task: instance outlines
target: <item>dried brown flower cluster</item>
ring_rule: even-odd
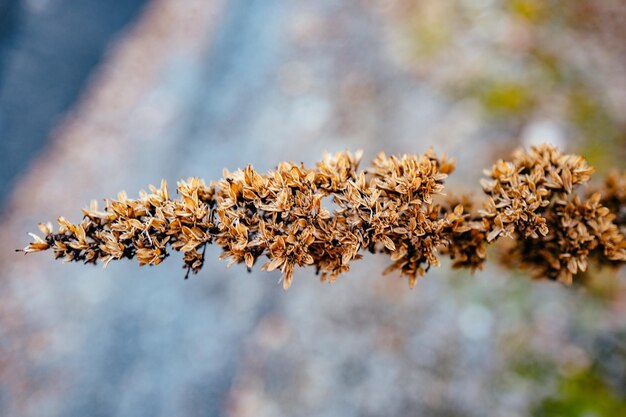
[[[626,261],[626,243],[605,203],[623,207],[623,191],[618,184],[606,203],[597,193],[583,199],[573,192],[575,187],[588,181],[593,171],[581,157],[561,154],[554,147],[544,146],[516,153],[511,162],[500,161],[494,165],[483,185],[487,198],[480,211],[469,197],[441,198],[445,178],[454,170],[454,163],[430,151],[423,155],[387,156],[381,152],[366,170],[358,170],[361,154],[340,153],[332,157],[328,155],[312,169],[288,162],[280,163],[276,170],[261,175],[250,166],[231,173],[224,170],[224,178],[208,185],[195,177],[178,183],[179,198],[170,198],[164,180],[158,189],[152,186],[137,199],[130,199],[122,192],[100,212],[94,202],[84,213],[82,222],[74,225],[60,217],[58,231],[54,233],[51,225],[40,225],[44,238],[33,235],[34,241],[23,250],[29,252],[51,249],[57,258],[88,263],[135,257],[141,265],[158,265],[172,249],[183,253],[184,266],[195,273],[203,266],[206,244],[217,244],[224,250],[220,258],[230,258],[230,263],[244,263],[249,270],[261,258],[267,258],[261,269],[282,271],[284,288],[290,288],[295,267],[313,266],[323,279],[333,281],[366,251],[390,255],[392,262],[386,272],[397,270],[408,278],[410,286],[432,266],[439,265],[438,252],[451,257],[454,267],[480,269],[486,258],[488,244],[502,236],[515,238],[508,258],[521,267],[535,269],[537,275],[570,283],[574,274],[585,270],[589,259],[611,263]],[[607,182],[607,189],[620,182],[616,179]],[[334,208],[328,209],[330,200]]]
[[[608,208],[616,217],[614,221],[624,234],[626,230],[626,171],[621,172],[613,170],[606,178],[601,187],[596,190],[596,191],[601,193],[601,204]]]
[[[481,212],[488,242],[502,235],[513,237],[514,243],[504,258],[508,263],[534,270],[536,278],[547,278],[570,284],[577,273],[585,271],[592,257],[600,264],[626,261],[626,241],[614,222],[615,216],[600,202],[601,194],[597,193],[582,197],[574,193],[575,188],[589,181],[594,169],[588,166],[581,156],[561,154],[556,148],[550,146],[532,147],[529,152],[517,151],[510,162],[498,161],[486,174],[491,178],[483,181],[483,189],[488,197],[485,209]]]

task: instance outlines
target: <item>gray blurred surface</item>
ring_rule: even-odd
[[[75,101],[86,84],[93,69],[102,62],[109,44],[141,10],[147,0],[102,1],[98,0],[1,0],[0,5],[0,209],[4,206],[6,197],[16,176],[24,172],[30,161],[40,153],[50,133]]]

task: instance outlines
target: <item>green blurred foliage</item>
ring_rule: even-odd
[[[532,91],[522,84],[514,81],[496,80],[488,80],[478,85],[476,89],[476,95],[479,101],[489,114],[498,118],[514,117],[531,112],[535,100],[532,96]]]
[[[618,393],[615,389],[606,382],[603,375],[593,367],[569,377],[560,378],[557,395],[546,399],[535,408],[533,415],[538,417],[613,417],[626,416],[626,398]]]
[[[626,3],[615,0],[494,0],[487,1],[453,0],[434,2],[426,0],[400,0],[405,11],[399,18],[407,23],[413,56],[410,60],[417,73],[444,87],[454,98],[477,101],[483,110],[487,129],[502,130],[498,137],[518,137],[534,120],[549,119],[564,127],[566,138],[575,142],[577,149],[592,156],[589,162],[600,165],[618,165],[626,156],[626,118],[614,98],[617,86],[626,85],[626,70],[624,59],[623,40],[626,35]],[[607,74],[620,78],[620,83],[608,78]]]

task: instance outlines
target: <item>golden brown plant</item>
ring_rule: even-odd
[[[622,231],[622,233],[625,233],[626,227],[626,171],[621,172],[614,170],[609,173],[601,187],[594,191],[601,192],[601,198],[600,202],[610,210],[616,217],[614,221]]]
[[[584,198],[573,193],[578,186],[587,182],[594,170],[581,156],[562,154],[553,146],[532,147],[529,152],[517,151],[510,162],[498,161],[487,174],[491,178],[483,181],[483,188],[488,197],[482,214],[488,242],[502,235],[514,238],[514,243],[504,258],[506,263],[534,270],[536,278],[547,278],[570,284],[577,273],[585,271],[592,256],[602,265],[626,260],[626,242],[613,221],[616,216],[600,203],[601,193],[596,193]]]
[[[503,236],[514,238],[507,257],[510,264],[535,270],[535,275],[570,284],[577,273],[585,270],[589,261],[616,264],[626,260],[626,243],[599,193],[583,198],[574,193],[575,187],[588,181],[593,171],[580,156],[562,154],[555,148],[547,145],[515,153],[512,161],[499,161],[486,174],[490,177],[482,182],[486,198],[480,211],[469,197],[436,198],[444,190],[444,181],[454,168],[454,162],[429,151],[423,155],[388,156],[380,153],[366,170],[358,170],[361,154],[342,153],[327,156],[313,168],[287,162],[279,164],[276,170],[261,174],[250,166],[232,173],[225,170],[223,179],[206,185],[201,179],[193,178],[178,183],[178,198],[171,198],[164,180],[158,189],[152,186],[137,199],[130,199],[122,192],[116,200],[107,201],[104,211],[99,211],[95,202],[84,213],[82,222],[74,225],[59,217],[59,231],[54,232],[51,225],[40,225],[44,238],[33,235],[34,241],[23,250],[31,252],[51,249],[57,258],[88,263],[135,257],[141,265],[158,265],[172,249],[183,253],[184,267],[195,273],[202,269],[206,244],[216,244],[222,248],[221,258],[251,268],[261,259],[265,259],[262,269],[270,271],[280,269],[283,274],[283,287],[290,288],[295,267],[313,266],[324,280],[333,281],[366,251],[387,254],[393,262],[385,272],[397,270],[408,278],[410,287],[431,267],[439,265],[438,251],[450,257],[455,268],[481,269],[485,261],[488,244]],[[607,203],[623,206],[624,199],[618,200],[618,186]],[[329,198],[335,204],[332,213],[326,207]],[[607,190],[615,183],[608,181]]]

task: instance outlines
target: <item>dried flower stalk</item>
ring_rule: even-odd
[[[195,274],[203,267],[206,244],[216,244],[223,249],[220,258],[252,268],[260,259],[266,259],[261,268],[269,271],[281,269],[285,290],[291,285],[295,267],[313,266],[324,280],[333,281],[366,251],[387,254],[393,262],[385,272],[398,271],[408,278],[410,287],[431,267],[439,265],[438,252],[451,258],[455,268],[481,269],[486,259],[488,244],[504,236],[514,238],[506,259],[512,264],[535,270],[535,276],[558,280],[567,284],[592,261],[614,265],[626,262],[626,242],[613,213],[622,211],[625,199],[624,178],[614,175],[607,180],[605,198],[599,192],[583,198],[574,193],[575,188],[588,181],[593,171],[582,157],[562,154],[554,147],[546,145],[515,153],[511,161],[499,161],[487,173],[482,185],[486,196],[479,211],[470,197],[441,197],[445,179],[454,169],[454,162],[429,151],[423,155],[388,156],[379,154],[368,169],[358,170],[361,154],[339,153],[334,156],[327,155],[313,169],[287,162],[264,174],[256,172],[251,166],[232,172],[224,171],[223,179],[206,185],[202,179],[192,178],[178,183],[178,198],[171,198],[164,180],[159,188],[151,186],[136,199],[130,199],[122,192],[116,200],[108,200],[102,212],[93,201],[80,223],[74,225],[63,218],[58,219],[59,229],[55,232],[50,224],[38,226],[45,237],[32,236],[34,240],[23,252],[52,250],[58,259],[94,263],[136,257],[140,265],[157,265],[167,257],[170,250],[182,251],[184,267]],[[331,213],[323,202],[331,200],[335,207]]]
[[[534,270],[534,277],[556,280],[570,285],[575,275],[586,270],[590,260],[594,260],[600,264],[610,264],[626,261],[626,241],[614,222],[615,216],[601,202],[601,193],[594,193],[586,197],[581,197],[573,192],[580,185],[588,182],[594,170],[581,156],[562,154],[553,146],[532,147],[529,152],[517,151],[510,162],[498,161],[491,170],[484,172],[491,178],[483,181],[483,189],[488,198],[482,213],[484,227],[487,232],[487,240],[491,241],[501,235],[513,237],[514,242],[504,258],[508,264]]]

